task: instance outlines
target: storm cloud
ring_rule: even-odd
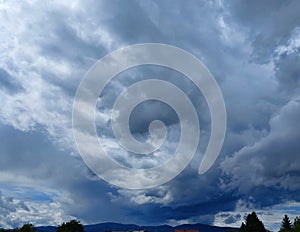
[[[255,210],[259,211],[267,227],[273,229],[278,227],[275,220],[287,212],[293,217],[299,213],[300,192],[299,125],[300,111],[300,26],[300,5],[298,1],[185,1],[82,1],[47,2],[29,1],[0,3],[0,168],[0,215],[0,227],[17,227],[27,220],[37,225],[57,224],[74,217],[86,223],[111,221],[144,224],[171,224],[200,222],[217,225],[230,225],[239,226],[245,213]],[[99,97],[96,118],[98,134],[114,158],[132,162],[137,160],[129,160],[130,155],[115,148],[115,139],[112,134],[109,111],[119,93],[136,81],[155,77],[171,82],[182,89],[196,107],[201,127],[201,140],[195,157],[186,170],[170,182],[152,189],[133,191],[112,186],[100,179],[88,168],[80,157],[72,134],[72,106],[77,87],[85,74],[96,61],[113,50],[133,44],[146,42],[164,43],[177,46],[190,52],[206,65],[217,81],[223,94],[227,111],[227,131],[221,154],[211,169],[203,175],[198,175],[197,169],[210,134],[210,118],[207,105],[203,96],[188,79],[172,70],[159,67],[138,67],[120,74],[110,83]],[[157,117],[163,121],[169,130],[167,151],[173,151],[179,138],[178,119],[175,113],[163,103],[149,102],[136,108],[130,122],[130,128],[136,138],[147,140],[149,122]],[[151,160],[143,160],[139,165],[149,164]],[[53,215],[50,217],[34,217],[41,214]]]

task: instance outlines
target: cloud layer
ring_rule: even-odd
[[[150,224],[190,222],[199,222],[220,225],[239,225],[248,211],[258,210],[269,228],[276,228],[276,222],[286,211],[294,217],[299,212],[300,168],[299,150],[300,84],[300,20],[299,16],[300,6],[298,1],[188,1],[90,1],[53,1],[44,3],[39,1],[0,2],[0,165],[0,227],[14,227],[28,221],[38,225],[56,224],[74,217],[86,223],[110,221]],[[99,99],[96,117],[98,134],[113,157],[122,163],[123,151],[116,148],[109,121],[109,110],[119,93],[136,81],[155,77],[169,81],[181,88],[196,106],[200,118],[201,140],[197,155],[186,170],[173,180],[161,186],[148,190],[131,191],[114,187],[96,177],[85,165],[78,155],[72,132],[72,106],[77,86],[88,69],[101,57],[118,48],[137,43],[147,42],[165,43],[185,49],[203,61],[217,80],[223,93],[227,110],[228,124],[225,142],[220,156],[210,171],[200,177],[196,171],[210,134],[210,119],[207,106],[203,97],[190,82],[174,71],[155,67],[146,67],[126,71],[115,78],[107,87]],[[166,150],[173,151],[178,140],[178,119],[172,110],[163,104],[153,102],[139,106],[133,114],[130,127],[136,138],[143,140],[148,138],[148,123],[157,116],[165,122],[169,131]],[[127,165],[154,165],[151,159],[143,160],[132,159]],[[268,209],[269,215],[262,213]],[[46,218],[43,214],[52,215]]]

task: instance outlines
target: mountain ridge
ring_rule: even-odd
[[[84,225],[84,228],[85,232],[96,232],[119,231],[126,231],[141,230],[145,230],[148,232],[174,232],[174,230],[197,230],[200,232],[222,232],[235,231],[239,231],[239,229],[238,228],[230,227],[221,227],[208,225],[199,223],[193,224],[183,224],[175,226],[166,225],[150,226],[142,226],[134,224],[126,224],[111,222],[107,222],[103,223],[99,223],[90,225]],[[41,227],[36,227],[38,231],[39,232],[55,232],[57,227],[53,226],[39,226]]]

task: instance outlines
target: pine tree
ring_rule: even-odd
[[[242,225],[240,229],[240,232],[266,232],[266,230],[263,224],[258,218],[255,212],[252,212],[250,215],[249,213],[246,219],[246,224],[242,223]]]
[[[300,232],[300,217],[296,217],[294,220],[293,227],[293,232]]]
[[[284,218],[283,218],[281,227],[280,232],[287,232],[292,231],[292,225],[288,216],[289,215],[284,215]]]
[[[246,232],[246,226],[244,222],[243,222],[240,228],[239,232]]]

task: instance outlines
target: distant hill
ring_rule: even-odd
[[[140,226],[132,224],[109,223],[99,223],[101,224],[89,225],[85,225],[84,228],[85,232],[94,232],[117,231],[125,231],[142,230],[146,230],[149,232],[172,232],[176,229],[181,230],[197,230],[200,232],[226,232],[230,230],[233,231],[239,231],[239,229],[237,228],[225,227],[219,227],[202,224],[185,224],[173,227],[168,225],[152,226]],[[55,232],[56,228],[57,227],[51,226],[47,226],[45,227],[37,227],[38,232]]]

